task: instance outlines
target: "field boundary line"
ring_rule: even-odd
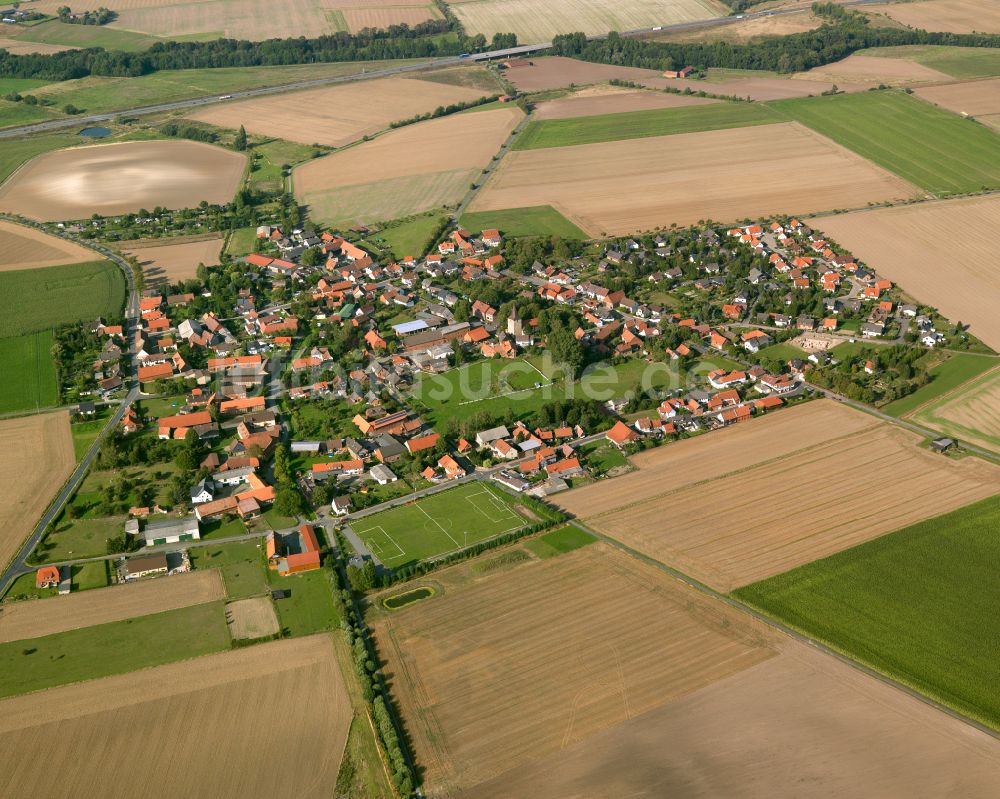
[[[453,542],[457,547],[461,548],[462,546],[442,525],[423,508],[422,508],[418,502],[414,505]]]
[[[974,382],[991,378],[997,373],[1000,373],[1000,364],[968,379],[952,389],[934,398],[927,400],[899,418],[909,419],[926,410],[931,406],[944,403],[951,400],[954,395],[960,392]]]

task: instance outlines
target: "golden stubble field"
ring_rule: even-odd
[[[190,118],[222,127],[237,128],[242,124],[249,133],[277,137],[306,144],[315,143],[340,147],[383,130],[391,123],[432,111],[439,106],[471,101],[488,94],[478,89],[414,78],[394,77],[363,81],[357,81],[290,94],[274,95],[237,102],[209,106],[189,114]]]
[[[207,144],[190,141],[159,140],[126,142],[58,150],[34,158],[12,174],[0,188],[0,209],[42,221],[55,221],[88,218],[93,214],[112,215],[152,209],[158,206],[173,209],[195,207],[203,200],[212,203],[227,203],[232,199],[241,181],[246,163],[246,155]]]
[[[295,195],[309,207],[311,217],[331,224],[358,223],[388,220],[458,202],[468,189],[470,183],[489,162],[524,115],[517,107],[448,116],[393,130],[371,141],[307,163],[294,170]]]
[[[221,234],[176,240],[166,239],[156,239],[119,242],[117,246],[127,254],[136,257],[140,263],[147,286],[157,286],[196,278],[198,264],[210,266],[219,264],[223,240]]]
[[[919,301],[935,307],[949,319],[971,325],[971,333],[995,349],[1000,349],[1000,315],[997,311],[997,301],[1000,296],[1000,270],[996,265],[996,231],[1000,221],[1000,196],[974,197],[812,219],[810,223]]]
[[[1000,367],[956,389],[933,403],[918,410],[909,418],[945,435],[954,437],[963,442],[975,444],[1000,453]]]
[[[570,96],[539,103],[532,118],[538,120],[560,119],[665,108],[712,104],[720,101],[713,99],[629,89],[622,89],[606,85],[599,85],[584,89]]]
[[[938,86],[922,87],[915,90],[915,95],[956,113],[974,116],[986,116],[1000,114],[1000,77],[982,80],[961,82]]]
[[[470,206],[472,212],[549,204],[592,235],[632,233],[675,224],[684,225],[707,219],[725,221],[784,212],[800,214],[811,210],[858,206],[867,202],[915,196],[917,188],[795,122],[526,151],[509,152]]]
[[[206,603],[224,598],[225,593],[220,574],[216,568],[80,592],[67,595],[0,605],[0,642],[12,641],[43,636],[80,628]]]
[[[0,701],[0,743],[7,763],[0,777],[0,796],[42,796],[70,799],[84,795],[107,799],[199,797],[208,796],[224,799],[275,796],[327,799],[336,780],[353,713],[329,635],[268,643],[137,672],[53,689]]]
[[[559,496],[558,505],[591,527],[706,584],[726,592],[832,554],[916,522],[960,507],[1000,492],[1000,468],[972,458],[954,462],[919,447],[920,437],[828,400],[820,400],[700,438],[686,440],[645,453],[636,460],[639,472]]]
[[[936,32],[965,33],[975,32],[992,33],[1000,33],[1000,5],[989,0],[917,0],[913,2],[903,2],[880,5],[866,6],[864,11],[883,14],[908,26]]]
[[[951,82],[954,78],[944,73],[911,60],[852,54],[843,60],[817,67],[801,73],[797,73],[794,77],[798,79],[835,81],[839,84],[846,81],[879,84],[904,85],[920,83]]]
[[[447,0],[450,7],[470,35],[481,33],[489,40],[496,32],[514,32],[521,44],[551,41],[555,35],[581,31],[590,36],[606,34],[610,31],[625,31],[715,18],[730,13],[726,6],[715,0],[623,0],[613,3],[602,0]]]
[[[787,638],[780,643],[781,654],[628,722],[606,730],[460,794],[461,799],[504,799],[514,796],[560,799],[572,797],[627,797],[633,799],[680,797],[687,799],[810,797],[939,799],[946,796],[985,797],[1000,794],[999,741],[835,659]]]
[[[760,624],[604,544],[594,544],[568,554],[476,578],[467,563],[435,574],[439,595],[396,612],[376,612],[371,621],[390,681],[424,772],[427,796],[444,797],[571,745],[774,656],[770,632]]]
[[[46,508],[75,468],[76,462],[68,412],[58,412],[4,420],[0,420],[0,451],[6,453],[0,463],[0,481],[5,487],[0,504],[0,564],[6,564],[28,536]]]
[[[74,243],[32,228],[0,220],[0,272],[78,263],[95,260],[98,256],[90,250]]]

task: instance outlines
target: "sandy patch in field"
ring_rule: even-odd
[[[602,92],[586,93],[544,102],[537,106],[533,119],[541,120],[560,119],[676,107],[710,104],[720,102],[712,99],[643,91],[608,88],[612,91]]]
[[[743,43],[771,36],[781,36],[813,30],[822,24],[822,20],[814,15],[807,9],[803,13],[741,20],[722,26],[715,26],[698,30],[669,32],[655,37],[655,41],[678,42],[727,41]]]
[[[963,385],[940,400],[919,410],[913,417],[916,421],[949,436],[955,437],[961,442],[969,442],[994,451],[1000,451],[1000,370],[995,369],[985,375]]]
[[[522,92],[532,92],[565,87],[572,83],[578,85],[602,82],[614,79],[636,81],[661,77],[662,73],[655,70],[592,63],[569,58],[556,56],[557,57],[529,58],[532,64],[508,69],[503,72],[505,78]]]
[[[850,81],[878,84],[882,83],[894,85],[903,84],[954,81],[953,77],[913,61],[902,59],[853,54],[841,61],[820,66],[792,76],[797,79],[820,80],[828,80],[837,82]]]
[[[232,638],[253,640],[273,635],[279,632],[279,623],[271,600],[267,597],[255,597],[226,604],[226,618]]]
[[[426,770],[427,796],[443,797],[557,751],[774,656],[771,633],[764,626],[611,547],[599,543],[547,560],[526,563],[478,578],[467,564],[434,574],[438,596],[397,611],[372,613],[372,624],[394,693],[415,744],[417,760]]]
[[[485,94],[480,90],[412,78],[394,78],[354,82],[289,94],[275,95],[238,102],[210,106],[191,113],[188,117],[223,127],[234,128],[244,125],[249,133],[274,136],[306,144],[318,143],[339,147],[385,129],[390,123],[433,111],[437,107],[477,99]]]
[[[523,116],[519,109],[512,107],[440,118],[394,130],[371,141],[307,163],[293,171],[295,194],[309,207],[312,217],[328,222],[388,220],[458,202],[468,189],[469,184],[496,153]]]
[[[247,158],[242,154],[194,141],[137,141],[66,149],[40,155],[16,171],[0,188],[0,208],[34,219],[49,221],[89,218],[92,214],[111,215],[134,212],[144,208],[151,210],[157,206],[174,209],[194,207],[204,200],[210,203],[226,203],[232,199],[243,175]]]
[[[726,15],[730,11],[723,4],[712,0],[620,0],[611,4],[605,0],[448,0],[449,5],[470,36],[482,32],[488,41],[496,32],[514,32],[522,44],[551,41],[555,35],[581,31],[590,36],[606,34],[610,31],[625,31],[713,18]]]
[[[906,25],[936,32],[967,33],[971,32],[1000,33],[1000,4],[978,0],[921,0],[917,2],[905,2],[880,5],[864,6],[865,11],[873,13],[881,13]]]
[[[915,93],[921,98],[954,112],[974,116],[1000,114],[1000,78],[989,78],[991,79],[956,83],[940,86],[916,88]]]
[[[429,20],[441,18],[440,12],[433,5],[410,6],[359,8],[346,8],[342,10],[343,15],[350,31],[355,33],[365,28],[385,29],[392,25],[406,24],[412,27]]]
[[[60,412],[0,420],[0,450],[6,454],[0,461],[0,481],[6,488],[0,501],[0,564],[7,564],[30,533],[46,508],[75,468],[76,462],[68,412]]]
[[[500,776],[461,795],[461,799],[498,799],[519,796],[566,799],[573,797],[626,797],[634,799],[739,797],[743,799],[772,799],[776,797],[812,797],[937,799],[945,796],[990,797],[1000,793],[1000,742],[824,654],[789,640],[781,643],[782,654],[650,712]]]
[[[945,317],[971,325],[971,332],[992,348],[1000,350],[1000,315],[996,312],[1000,298],[1000,270],[996,265],[996,231],[1000,221],[1000,196],[975,197],[813,219],[810,223],[920,301],[938,308]]]
[[[132,673],[61,687],[0,701],[0,745],[8,758],[0,781],[0,796],[44,795],[56,799],[72,799],[84,794],[109,799],[194,797],[209,796],[224,799],[242,799],[253,796],[292,796],[307,799],[327,799],[336,780],[353,713],[328,635],[263,644]],[[39,768],[37,754],[45,751],[45,768]]]
[[[171,243],[171,239],[161,240],[141,240],[120,242],[116,245],[129,255],[136,257],[140,264],[148,286],[157,286],[195,278],[200,263],[210,266],[219,264],[223,238],[217,234],[210,237],[198,237],[195,241],[181,239],[178,243]]]
[[[46,55],[76,49],[75,47],[32,42],[18,39],[0,38],[0,49],[5,49],[13,55],[41,54]]]
[[[729,591],[827,556],[908,525],[977,501],[1000,491],[1000,468],[974,459],[951,461],[917,447],[921,437],[824,400],[818,409],[796,408],[724,431],[662,447],[647,459],[638,473],[561,496],[558,504],[596,529],[721,591]],[[879,480],[851,489],[861,475],[877,475]],[[771,421],[781,415],[793,416],[774,431]],[[827,440],[807,442],[818,426]]]
[[[548,204],[592,235],[623,234],[710,219],[723,222],[783,212],[800,213],[819,208],[853,207],[867,202],[914,196],[918,191],[910,184],[794,122],[741,128],[508,153],[469,208],[478,211]]]
[[[45,233],[39,230],[0,220],[0,272],[62,265],[96,260],[100,257],[91,250],[66,240]]]
[[[124,584],[107,588],[89,590],[62,596],[0,605],[0,642],[33,638],[85,627],[207,603],[225,597],[225,591],[218,570],[212,569]]]

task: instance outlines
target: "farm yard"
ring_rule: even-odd
[[[551,41],[555,35],[581,31],[591,36],[605,34],[609,31],[623,31],[702,20],[727,15],[728,8],[716,0],[669,0],[665,2],[653,0],[628,0],[610,5],[602,0],[447,0],[448,5],[470,35],[480,33],[489,40],[495,33],[514,32],[521,44]]]
[[[952,461],[918,447],[920,437],[825,399],[744,425],[657,449],[636,460],[639,472],[559,496],[558,505],[593,528],[720,591],[728,591],[834,553],[945,511],[988,497],[1000,488],[1000,469],[975,459]],[[879,474],[879,482],[847,489],[862,474]],[[843,487],[839,490],[818,492],[819,485]]]
[[[1000,452],[1000,369],[994,368],[984,375],[918,410],[908,418],[952,438]]]
[[[597,86],[582,90],[569,96],[541,102],[535,109],[533,119],[538,121],[583,117],[667,108],[708,105],[720,102],[713,99],[629,89],[621,89],[609,86]]]
[[[523,561],[484,575],[475,570],[476,562],[451,567],[433,575],[437,595],[395,611],[368,611],[379,649],[388,664],[385,670],[415,745],[417,760],[424,767],[427,796],[450,797],[508,771],[526,767],[530,761],[556,753],[676,699],[774,657],[771,634],[747,616],[712,601],[655,569],[599,542],[544,560]]]
[[[60,411],[21,418],[0,420],[0,448],[6,455],[0,463],[0,479],[6,487],[0,507],[0,563],[6,564],[14,555],[76,465],[68,412]]]
[[[798,124],[782,123],[770,125],[537,150],[512,152],[504,159],[469,207],[476,212],[532,205],[550,205],[589,234],[624,234],[676,224],[691,224],[704,219],[733,219],[784,212],[801,213],[809,209],[849,207],[895,198],[913,197],[916,188]],[[616,182],[631,186],[628,192],[607,191]]]
[[[340,147],[385,129],[390,123],[433,111],[440,106],[466,102],[502,91],[498,85],[481,89],[416,78],[392,77],[356,82],[205,107],[188,114],[189,118],[228,128],[244,126],[249,133],[277,137],[305,144],[315,143]],[[295,103],[295,125],[289,125],[289,103]],[[483,78],[493,81],[484,70],[476,68]]]
[[[1000,730],[1000,695],[994,678],[998,609],[997,594],[982,587],[990,584],[999,553],[996,532],[1000,519],[1000,497],[994,496],[738,591],[737,597],[869,665],[995,728]]]
[[[897,91],[879,91],[775,102],[772,107],[877,164],[932,193],[969,192],[1000,186],[1000,136],[984,127]],[[887,125],[894,131],[890,141],[885,138]],[[860,201],[846,207],[859,207]]]
[[[223,241],[220,235],[178,239],[156,239],[119,242],[115,245],[127,254],[136,257],[140,263],[147,287],[151,287],[175,283],[196,278],[198,264],[209,266],[218,265]]]
[[[81,246],[35,229],[0,220],[0,272],[15,270],[31,269],[84,262],[94,257],[92,251]]]
[[[932,305],[948,318],[970,325],[970,332],[992,348],[1000,350],[1000,316],[996,311],[996,298],[1000,289],[1000,272],[992,265],[995,251],[994,232],[1000,219],[1000,197],[976,197],[812,219],[810,223],[918,300]],[[962,230],[962,236],[940,236],[940,230]]]
[[[110,215],[133,212],[157,207],[182,208],[198,206],[199,202],[226,203],[232,199],[242,178],[246,162],[243,154],[199,142],[170,140],[125,142],[62,150],[44,154],[27,163],[0,187],[0,209],[42,221],[55,221],[88,218],[93,214]]]
[[[223,598],[224,592],[221,576],[217,570],[207,570],[120,585],[100,590],[87,591],[38,600],[26,601],[0,606],[0,643],[49,635],[75,629],[211,602]]]
[[[1000,750],[997,740],[829,657],[786,639],[779,655],[664,706],[509,771],[458,795],[459,799],[505,799],[510,796],[529,796],[553,799],[574,796],[628,797],[638,799],[674,796],[708,799],[726,796],[761,799],[792,795],[851,796],[946,796],[959,784],[965,796],[991,796],[1000,790],[995,762]]]
[[[912,2],[866,6],[865,10],[872,13],[883,14],[905,25],[926,30],[959,33],[981,32],[988,33],[1000,33],[1000,8],[993,4],[985,4],[976,0],[919,0]]]
[[[529,517],[521,513],[517,501],[502,491],[482,482],[473,482],[352,521],[350,527],[385,566],[396,568],[461,549],[503,534],[520,530],[528,524]]]
[[[145,671],[81,683],[0,702],[0,742],[10,761],[0,780],[0,794],[41,793],[64,799],[79,795],[81,784],[93,795],[121,799],[139,794],[150,796],[212,795],[221,799],[282,794],[310,799],[327,798],[337,776],[353,713],[329,636],[274,642],[203,657]],[[46,768],[40,769],[34,756],[42,747],[46,754]],[[52,782],[51,773],[72,774],[74,778]],[[122,779],[121,766],[128,763],[128,780]],[[97,751],[92,747],[93,740],[105,742]]]
[[[300,201],[309,207],[311,218],[330,224],[365,223],[395,219],[458,202],[466,192],[470,183],[489,162],[524,115],[518,108],[504,108],[435,119],[391,131],[373,140],[300,166],[293,173],[295,192]]]

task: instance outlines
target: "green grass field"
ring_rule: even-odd
[[[545,559],[569,552],[596,542],[597,538],[573,524],[569,524],[565,526],[552,531],[526,542],[525,547],[540,558]]]
[[[995,676],[1000,649],[1000,592],[994,590],[1000,554],[1000,495],[904,529],[846,551],[736,591],[734,596],[888,675],[995,728],[1000,729],[1000,685]]]
[[[969,192],[1000,186],[1000,136],[975,121],[968,120],[901,92],[892,90],[778,101],[771,103],[771,107],[924,189],[936,193]]]
[[[599,473],[603,473],[615,468],[628,467],[629,462],[617,447],[603,440],[599,440],[585,445],[579,448],[578,452],[583,458],[587,466],[592,470]]]
[[[523,150],[567,146],[741,127],[779,122],[781,118],[766,105],[742,103],[720,103],[716,104],[630,112],[586,117],[529,122],[512,147],[516,150]]]
[[[469,483],[422,499],[351,522],[351,527],[375,555],[389,568],[396,568],[458,550],[505,533],[518,531],[528,523],[515,509],[512,498],[485,483]]]
[[[0,336],[12,336],[49,329],[63,324],[94,319],[101,317],[107,320],[120,318],[125,300],[125,279],[118,267],[106,260],[31,270],[18,270],[0,273]]]
[[[268,586],[262,551],[259,540],[231,543],[215,547],[197,547],[190,550],[191,565],[197,569],[205,569],[218,568],[222,575],[227,597],[231,600],[261,595],[268,591]]]
[[[805,358],[806,354],[805,351],[793,345],[786,343],[775,344],[763,349],[758,353],[758,357],[784,361],[796,358]]]
[[[0,339],[0,362],[3,368],[4,378],[0,385],[0,413],[35,410],[58,405],[58,391],[56,369],[51,353],[53,335],[51,329],[34,333]]]
[[[376,240],[381,239],[389,247],[395,259],[401,259],[407,256],[418,258],[424,254],[426,246],[431,235],[440,228],[443,217],[442,213],[432,212],[431,213],[418,215],[402,223],[389,227],[384,228],[374,235]]]
[[[928,371],[932,378],[930,382],[913,393],[885,406],[882,411],[897,418],[907,415],[921,406],[934,400],[968,382],[1000,363],[999,359],[987,356],[964,353],[950,356],[946,361]]]
[[[335,610],[329,576],[325,568],[285,577],[278,576],[276,572],[268,571],[268,580],[270,588],[288,590],[292,594],[287,598],[274,601],[281,629],[289,636],[297,636],[308,635],[333,629],[340,621]]]
[[[569,239],[587,239],[587,235],[550,205],[543,205],[492,211],[465,213],[459,221],[462,226],[472,231],[494,228],[499,229],[505,237],[551,236]]]
[[[1000,50],[993,48],[980,48],[927,45],[894,46],[859,51],[858,55],[911,59],[922,65],[938,70],[959,79],[968,79],[1000,75]]]
[[[30,639],[0,644],[0,670],[5,675],[0,684],[0,696],[11,696],[54,686],[138,670],[224,650],[231,644],[221,601]]]

